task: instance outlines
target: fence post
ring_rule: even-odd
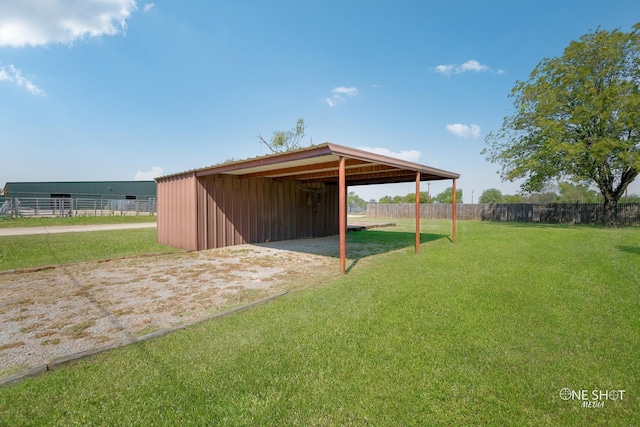
[[[457,222],[457,210],[456,212],[457,204],[457,199],[456,188],[457,180],[453,178],[452,191],[452,240],[455,244],[456,241],[457,227],[456,220]]]

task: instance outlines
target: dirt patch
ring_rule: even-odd
[[[336,237],[271,243],[263,245],[244,245],[206,251],[66,265],[40,271],[0,275],[0,378],[49,362],[54,358],[76,353],[113,343],[130,341],[138,336],[204,318],[214,313],[284,291],[318,283],[339,274],[338,245]]]

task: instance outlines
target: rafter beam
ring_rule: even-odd
[[[283,168],[272,169],[264,171],[240,175],[241,179],[245,179],[265,177],[273,178],[288,177],[291,179],[299,179],[299,176],[312,173],[335,171],[336,177],[338,173],[334,162],[325,162],[321,163],[309,164],[299,166]],[[356,159],[346,159],[346,168],[363,165],[372,164],[368,162]]]
[[[367,166],[349,168],[345,170],[346,178],[348,181],[362,177],[393,176],[399,173],[406,175],[406,171],[401,170],[389,166],[372,164]],[[339,174],[337,170],[330,170],[325,171],[296,175],[297,176],[284,176],[274,179],[282,181],[287,180],[295,180],[306,181],[313,180],[336,181],[338,178]]]

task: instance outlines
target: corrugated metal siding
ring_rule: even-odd
[[[165,179],[158,181],[158,210],[157,233],[159,243],[188,250],[198,250],[197,230],[198,206],[197,200],[198,182],[194,174],[186,174]]]
[[[198,179],[197,194],[197,249],[206,249],[240,244],[325,236],[338,233],[338,196],[337,185],[319,183],[303,186],[299,181],[288,181],[278,182],[267,178],[243,179],[228,175],[210,175]],[[162,222],[161,201],[163,181],[159,185],[158,224],[159,234],[165,226]]]

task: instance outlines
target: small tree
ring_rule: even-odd
[[[429,204],[433,203],[433,199],[431,197],[428,192],[420,192],[420,203],[423,204]]]
[[[488,148],[483,151],[489,161],[501,164],[501,177],[508,180],[523,179],[522,188],[525,192],[541,191],[544,185],[557,179],[568,179],[574,182],[595,184],[604,198],[604,224],[610,227],[617,224],[617,204],[627,187],[640,174],[640,22],[629,32],[598,30],[570,43],[561,57],[543,60],[535,68],[526,82],[517,82],[510,95],[514,98],[515,114],[505,117],[501,130],[486,137]]]
[[[599,199],[597,194],[586,185],[582,184],[574,184],[567,182],[561,182],[558,184],[558,188],[560,195],[559,202],[564,203],[573,203],[577,202],[584,203],[591,203],[602,202],[601,198]]]
[[[409,193],[404,196],[397,195],[392,197],[390,196],[383,196],[379,201],[380,204],[387,204],[410,203],[416,203],[416,193]],[[420,203],[423,204],[433,203],[433,201],[427,192],[420,192]]]
[[[438,203],[453,203],[453,189],[454,188],[450,187],[435,196],[434,200]],[[462,189],[456,189],[456,203],[463,203],[462,199],[463,195]]]
[[[363,211],[366,206],[366,201],[359,196],[355,193],[355,192],[351,191],[347,194],[347,203],[349,211]]]
[[[414,193],[409,193],[403,197],[402,198],[402,203],[408,203],[415,204],[416,200],[416,194]]]
[[[301,142],[305,135],[305,129],[306,127],[302,118],[298,118],[295,128],[288,131],[274,131],[273,135],[270,141],[266,141],[259,133],[258,138],[260,142],[269,148],[272,153],[284,152],[301,148]]]
[[[504,197],[500,190],[493,188],[484,190],[479,199],[479,203],[504,203]]]
[[[554,203],[558,201],[558,195],[554,191],[548,190],[541,192],[533,192],[526,195],[524,199],[526,203]]]
[[[504,195],[504,203],[522,203],[524,202],[524,198],[523,196],[519,194],[510,195],[506,194],[508,195]]]

